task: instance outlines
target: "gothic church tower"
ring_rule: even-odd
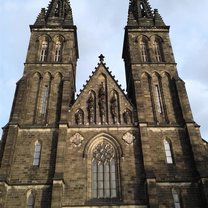
[[[4,127],[0,155],[0,207],[9,208],[25,207],[30,208],[71,208],[75,207],[92,208],[159,208],[206,208],[208,204],[208,144],[201,138],[198,125],[194,122],[184,83],[178,75],[169,36],[169,27],[165,23],[157,10],[152,10],[147,0],[130,0],[128,18],[124,39],[123,54],[125,65],[127,88],[127,94],[125,94],[105,63],[104,56],[100,54],[98,65],[76,99],[74,98],[76,81],[76,64],[78,57],[78,51],[76,27],[73,23],[72,11],[68,0],[51,0],[47,9],[42,9],[34,25],[30,25],[31,35],[23,77],[18,81],[9,123]]]

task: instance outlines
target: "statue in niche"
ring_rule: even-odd
[[[105,121],[106,107],[106,93],[104,88],[104,84],[102,83],[101,82],[101,86],[99,90],[99,104],[98,102],[99,106],[101,121],[102,125]]]
[[[111,112],[113,120],[113,122],[114,124],[118,122],[118,103],[117,98],[115,93],[114,93],[112,98],[111,101]]]
[[[89,122],[90,124],[95,122],[94,118],[95,116],[95,101],[92,93],[91,93],[89,98],[87,102],[88,106],[88,116]]]
[[[83,113],[80,109],[75,115],[75,120],[77,125],[82,125],[83,123]]]
[[[130,124],[131,122],[131,112],[128,110],[126,110],[123,115],[124,120],[125,124]]]

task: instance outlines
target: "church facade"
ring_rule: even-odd
[[[3,129],[0,157],[0,208],[70,208],[75,207],[82,208],[174,208],[208,208],[208,144],[200,136],[199,126],[194,122],[185,87],[185,84],[178,74],[169,37],[169,27],[165,24],[157,9],[152,10],[148,0],[130,0],[127,24],[125,30],[123,49],[123,58],[125,65],[127,93],[122,90],[106,65],[103,54],[99,55],[99,64],[77,98],[75,100],[76,70],[76,65],[79,54],[78,49],[76,27],[73,22],[71,6],[68,0],[51,0],[47,9],[42,9],[35,23],[30,26],[31,34],[23,76],[17,83],[16,91],[9,121]]]

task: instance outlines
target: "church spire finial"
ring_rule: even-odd
[[[35,25],[42,26],[40,25],[55,26],[63,25],[66,26],[71,26],[73,25],[73,21],[72,12],[70,4],[68,0],[51,0],[46,11],[43,8],[41,11],[35,23]]]
[[[102,54],[98,57],[101,64],[102,62],[103,64],[105,56]]]
[[[128,17],[128,21],[127,25],[130,26],[165,26],[165,24],[162,19],[157,10],[152,11],[151,7],[148,1],[149,0],[130,0],[129,7]]]

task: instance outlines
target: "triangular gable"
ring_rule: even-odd
[[[104,57],[100,56],[100,62],[98,66],[93,74],[90,79],[84,87],[80,94],[71,108],[69,113],[68,118],[69,125],[130,125],[134,122],[133,115],[134,110],[132,105],[129,101],[125,94],[109,71],[103,62]]]

